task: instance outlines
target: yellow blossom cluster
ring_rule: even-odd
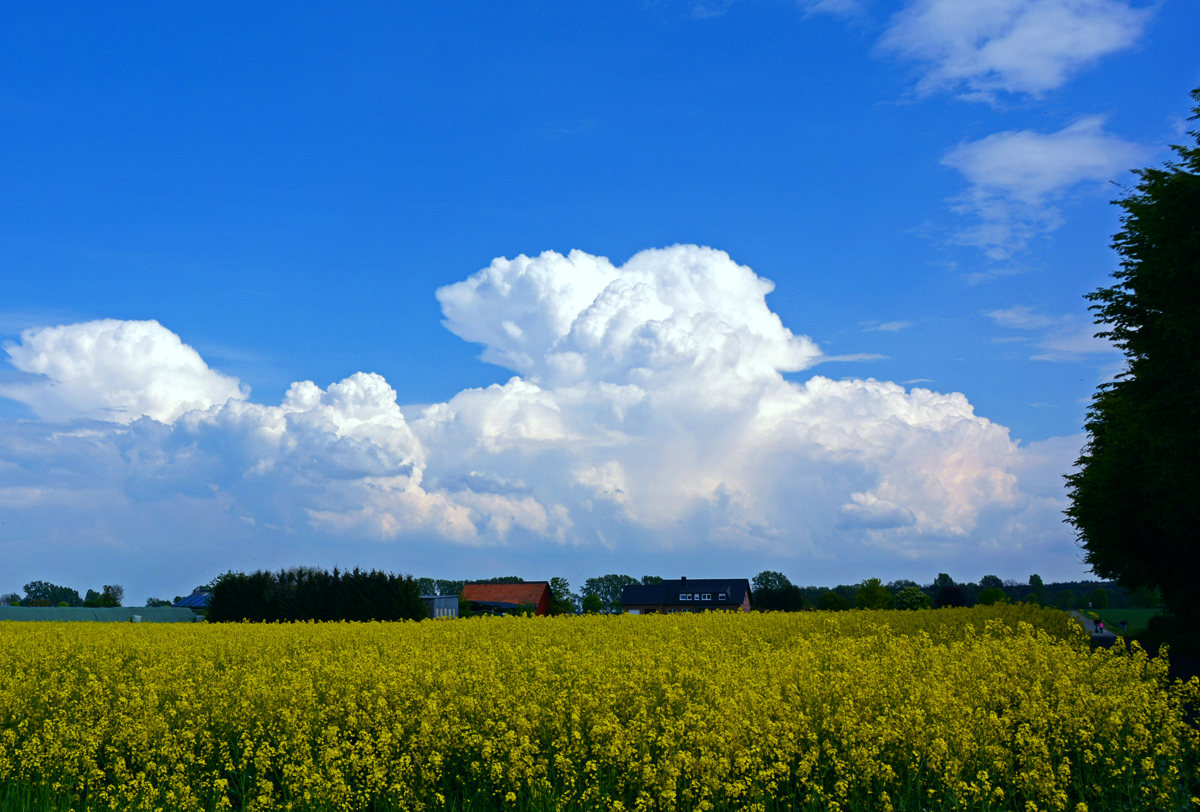
[[[1186,719],[1200,692],[1200,683],[1168,683],[1164,665],[1136,649],[1092,650],[1063,612],[1021,605],[920,611],[475,619],[399,623],[255,625],[0,623],[0,787],[40,793],[44,807],[155,812],[174,810],[571,809],[645,810],[800,809],[1157,810],[1194,808],[1200,740]]]

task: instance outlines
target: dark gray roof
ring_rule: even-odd
[[[172,604],[173,607],[191,608],[195,609],[208,607],[210,599],[210,592],[199,591],[181,599]]]
[[[622,604],[634,606],[653,605],[675,607],[704,608],[740,605],[750,591],[750,582],[745,578],[707,579],[690,579],[668,580],[656,585],[636,585],[625,587],[622,593]],[[686,600],[680,599],[683,594],[701,597]],[[718,599],[721,594],[726,595],[724,600]]]

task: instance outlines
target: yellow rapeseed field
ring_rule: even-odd
[[[387,624],[206,625],[0,623],[0,786],[80,809],[143,810],[298,809],[608,809],[617,810],[814,809],[1160,810],[1196,808],[1200,740],[1185,718],[1200,685],[1167,684],[1164,666],[1136,650],[1092,651],[1065,614],[1026,605],[932,611],[476,619]]]

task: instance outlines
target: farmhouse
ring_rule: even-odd
[[[468,583],[464,586],[462,596],[471,603],[473,611],[488,611],[498,613],[516,609],[524,605],[531,605],[535,607],[537,615],[547,615],[552,601],[548,581],[533,581],[518,583]]]
[[[421,600],[426,604],[429,618],[458,618],[458,595],[421,595]]]
[[[622,607],[624,612],[631,614],[663,614],[712,610],[740,611],[747,612],[751,611],[751,591],[748,579],[688,579],[684,577],[678,580],[667,580],[655,585],[636,585],[625,587],[622,593]]]

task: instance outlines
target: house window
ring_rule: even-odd
[[[700,593],[694,593],[692,597],[693,600],[700,600]]]
[[[682,601],[687,601],[691,599],[691,595],[688,593],[682,593],[678,598]]]
[[[712,597],[711,593],[706,593],[702,594],[701,599],[705,601],[711,601]]]
[[[722,601],[726,600],[726,593],[719,593],[718,598],[718,600]]]

